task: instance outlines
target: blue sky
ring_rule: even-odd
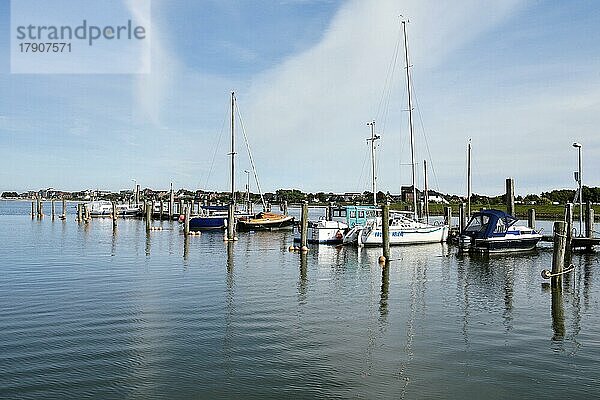
[[[600,187],[600,132],[600,25],[600,7],[593,2],[481,1],[435,2],[388,0],[324,1],[299,0],[265,1],[213,1],[157,0],[152,2],[152,68],[150,74],[10,74],[10,8],[7,0],[0,4],[0,190],[22,190],[52,187],[68,190],[87,188],[120,189],[131,187],[133,178],[144,187],[167,188],[172,181],[176,187],[227,190],[228,96],[235,89],[263,189],[296,188],[308,191],[361,191],[369,189],[366,137],[370,134],[365,122],[375,118],[382,138],[378,149],[379,189],[394,192],[410,182],[405,84],[402,58],[398,59],[390,85],[386,86],[387,74],[398,38],[400,13],[410,18],[408,33],[416,100],[416,145],[420,171],[423,158],[436,170],[430,173],[431,186],[444,192],[463,193],[465,184],[465,149],[468,138],[473,139],[474,192],[492,194],[502,193],[505,177],[514,177],[518,193],[539,192],[555,188],[575,187],[571,173],[577,166],[577,152],[570,146],[574,140],[584,144],[584,184]],[[239,145],[237,182],[242,190],[249,164],[245,149]]]

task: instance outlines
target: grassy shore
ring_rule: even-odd
[[[536,219],[557,220],[562,220],[564,217],[564,213],[565,209],[564,205],[531,205],[515,204],[516,213],[516,217],[523,219],[527,218],[528,210],[532,208],[535,209]],[[496,205],[484,204],[471,204],[471,210],[474,211],[484,208],[490,209],[491,208],[506,211],[506,206],[497,204]],[[429,207],[431,215],[443,215],[445,205],[441,204],[430,204]],[[600,221],[600,205],[593,206],[596,221]],[[405,210],[405,204],[401,203],[391,205],[391,209],[401,210]],[[458,215],[459,204],[450,204],[454,216]],[[574,220],[579,219],[579,206],[574,206]],[[585,212],[585,204],[584,206],[584,214]]]

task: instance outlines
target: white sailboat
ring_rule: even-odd
[[[383,242],[382,225],[385,223],[389,225],[389,237],[390,245],[403,245],[446,242],[449,229],[446,225],[432,225],[428,223],[419,221],[416,214],[417,206],[416,180],[415,161],[415,152],[412,109],[412,98],[410,78],[410,66],[408,54],[408,43],[406,31],[406,21],[402,21],[404,37],[406,70],[408,101],[409,124],[411,147],[412,196],[413,204],[413,211],[408,213],[391,212],[389,221],[382,221],[381,217],[370,220],[360,233],[358,239],[358,244],[362,246],[381,246]]]

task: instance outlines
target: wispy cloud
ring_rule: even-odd
[[[361,159],[364,151],[365,122],[372,118],[381,93],[390,59],[397,40],[400,27],[400,14],[410,18],[410,47],[413,61],[422,69],[432,69],[441,65],[450,53],[507,18],[519,6],[517,1],[493,2],[465,1],[458,7],[453,3],[381,0],[372,1],[356,0],[348,3],[339,10],[321,41],[309,50],[291,57],[255,80],[250,95],[249,128],[260,137],[255,139],[261,152],[257,160],[267,160],[265,168],[273,170],[283,168],[291,172],[292,182],[282,182],[278,174],[272,174],[266,183],[275,187],[291,184],[313,190],[319,188],[324,190],[340,188],[338,179],[344,181],[343,187],[354,187],[348,182],[360,175],[360,163],[351,160]],[[390,157],[382,162],[381,182],[388,190],[397,191],[400,184],[397,178],[397,161]],[[401,92],[403,81],[395,80],[394,92]],[[399,117],[395,117],[396,126],[389,131],[399,132]],[[401,113],[402,105],[394,103],[396,115]],[[389,139],[385,146],[400,146]],[[302,176],[310,176],[310,182],[302,180]],[[282,145],[287,147],[288,151],[280,151]]]
[[[129,10],[135,18],[139,18],[146,26],[150,26],[149,39],[145,42],[147,46],[151,46],[151,58],[145,58],[145,53],[141,51],[142,63],[150,63],[148,70],[151,72],[137,75],[134,82],[139,115],[138,120],[149,121],[156,127],[161,126],[163,115],[165,111],[165,99],[172,85],[180,67],[179,59],[170,50],[167,33],[162,27],[160,16],[161,3],[156,0],[152,2],[152,13],[139,9],[139,4],[134,0],[126,0],[126,4]],[[146,15],[152,15],[150,22],[145,20]]]

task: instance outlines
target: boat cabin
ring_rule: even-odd
[[[380,214],[380,210],[374,206],[366,206],[355,205],[351,206],[346,206],[345,211],[346,223],[351,230],[355,225],[362,226],[366,226],[367,220],[376,218]]]
[[[509,232],[509,228],[515,224],[518,219],[502,211],[493,209],[486,210],[475,212],[462,234],[478,239],[504,236]]]

